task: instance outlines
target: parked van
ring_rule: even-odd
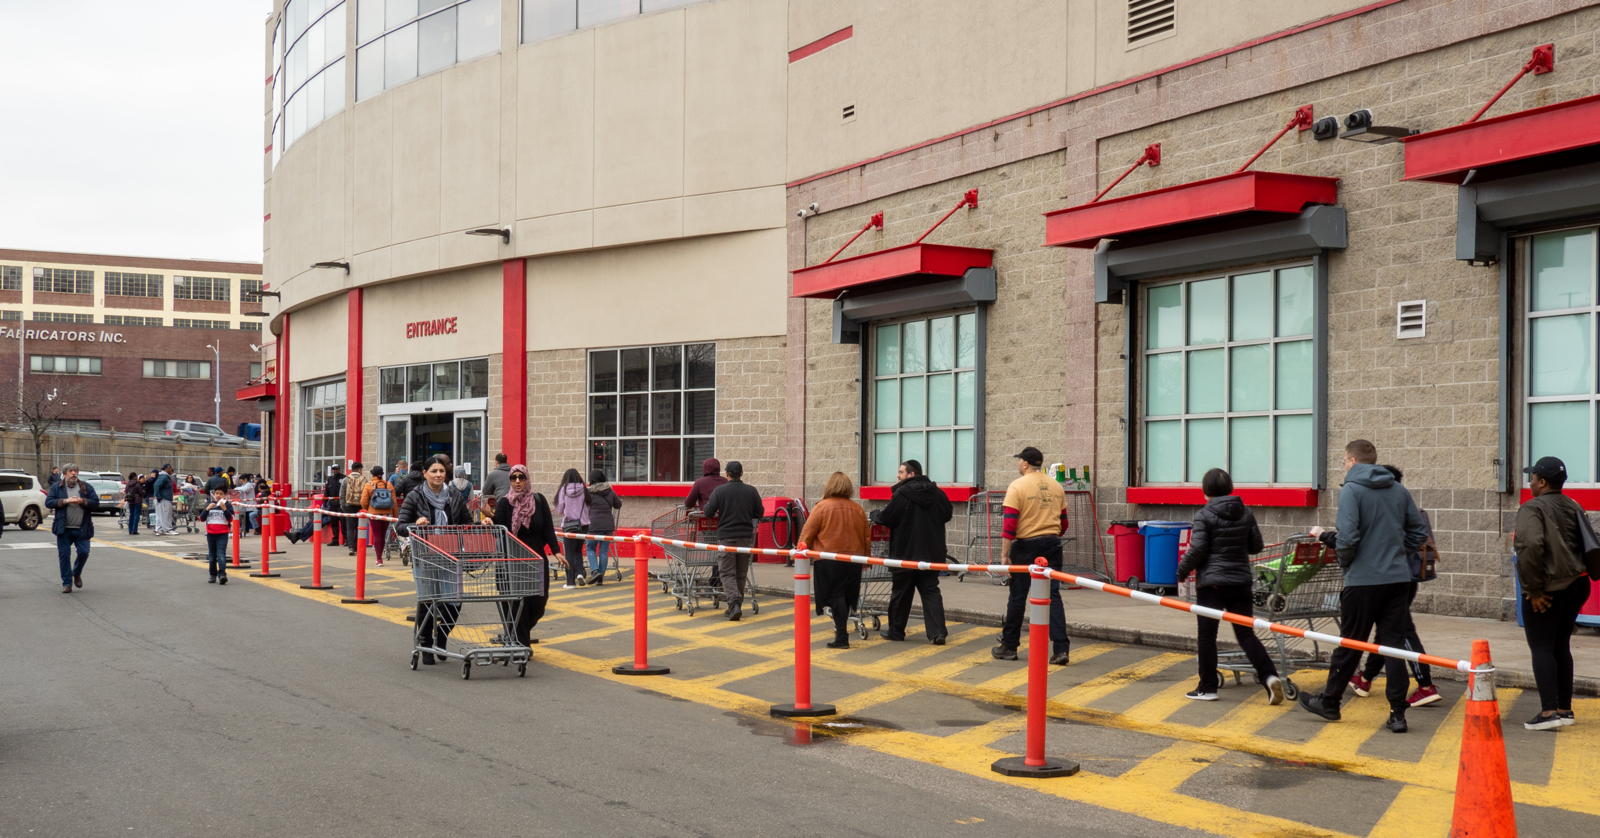
[[[168,420],[165,424],[164,436],[168,439],[174,439],[181,442],[192,442],[216,445],[244,445],[245,441],[242,437],[226,433],[217,424],[176,420]]]
[[[39,527],[44,518],[46,493],[33,475],[4,472],[0,474],[0,504],[3,508],[6,523],[15,525],[24,530],[33,530]]]

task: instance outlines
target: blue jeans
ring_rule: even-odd
[[[586,547],[588,565],[591,575],[604,574],[608,563],[610,542],[604,541],[588,541]]]
[[[129,502],[128,511],[129,535],[138,535],[140,519],[143,512],[142,502],[134,503]]]
[[[81,530],[69,529],[56,536],[58,552],[59,566],[63,587],[70,586],[73,582],[73,577],[81,575],[90,552],[90,538],[80,535]],[[72,563],[72,550],[76,545],[77,557],[76,562]]]
[[[230,533],[206,533],[208,552],[208,569],[211,576],[226,575],[227,549],[230,542]]]

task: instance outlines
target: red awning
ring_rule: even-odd
[[[793,275],[793,297],[834,298],[842,290],[895,280],[913,280],[920,277],[959,278],[969,269],[992,267],[993,250],[937,244],[918,243],[906,245],[795,270]]]
[[[1290,216],[1299,214],[1309,204],[1336,204],[1338,178],[1270,172],[1245,171],[1063,209],[1046,214],[1045,245],[1092,248],[1103,238],[1121,237],[1133,233],[1161,230],[1184,224],[1261,213]]]
[[[1404,138],[1404,179],[1460,184],[1470,170],[1503,165],[1545,156],[1587,149],[1600,150],[1600,94],[1410,136]]]
[[[256,401],[267,399],[276,398],[278,394],[278,386],[276,382],[259,382],[237,389],[235,397],[237,401]]]

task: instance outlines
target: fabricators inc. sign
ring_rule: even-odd
[[[7,327],[0,330],[0,338],[15,339],[100,343],[126,343],[126,337],[123,333],[100,330],[48,329],[25,329]]]

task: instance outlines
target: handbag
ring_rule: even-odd
[[[1600,581],[1600,538],[1597,537],[1592,525],[1587,516],[1580,510],[1578,515],[1580,523],[1579,532],[1579,553],[1585,564],[1588,576],[1594,580]]]

